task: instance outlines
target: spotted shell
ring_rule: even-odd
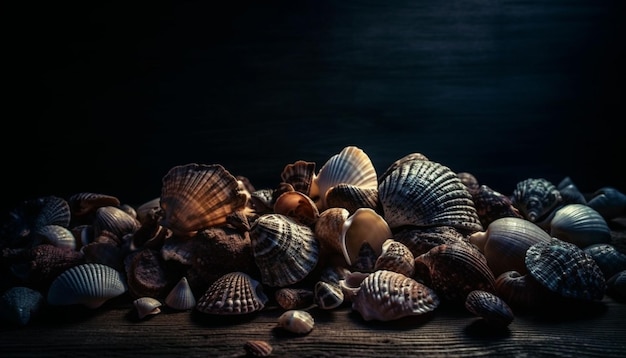
[[[329,208],[338,207],[347,209],[351,214],[360,208],[370,208],[376,210],[378,206],[378,189],[373,187],[364,187],[356,185],[344,183],[340,183],[329,189],[326,194],[326,203]]]
[[[367,321],[373,320],[388,321],[399,319],[403,317],[422,315],[432,311],[437,308],[440,302],[438,296],[432,289],[417,281],[400,273],[384,270],[378,270],[368,275],[361,283],[356,296],[352,297],[352,309],[360,313],[363,319]]]
[[[543,178],[528,178],[517,183],[515,188],[512,193],[511,200],[513,204],[524,218],[532,222],[538,222],[542,220],[560,204],[562,200],[561,194],[554,184]]]
[[[195,309],[200,312],[209,314],[222,315],[235,315],[248,314],[262,310],[269,299],[264,292],[261,283],[254,279],[249,275],[243,272],[235,271],[224,275],[217,279],[198,300]]]
[[[587,205],[600,213],[605,220],[611,220],[615,218],[626,216],[626,194],[613,187],[603,187],[593,193],[590,199],[588,200]]]
[[[314,301],[317,306],[321,309],[328,310],[336,308],[340,306],[344,301],[344,296],[343,292],[338,284],[333,284],[328,282],[322,281],[317,281],[314,287]]]
[[[312,316],[309,312],[302,310],[287,310],[280,315],[277,320],[277,327],[281,328],[295,334],[308,334],[313,330],[315,322]]]
[[[274,213],[288,216],[294,219],[301,224],[310,226],[315,224],[320,215],[318,208],[311,198],[301,192],[295,190],[282,193],[275,201],[273,209]]]
[[[106,265],[94,263],[86,263],[69,268],[52,281],[47,294],[47,303],[54,306],[79,304],[91,309],[95,309],[101,306],[107,301],[123,294],[128,290],[125,279],[122,273]]]
[[[228,215],[237,210],[244,208],[249,194],[236,178],[221,165],[217,164],[210,165],[192,163],[171,168],[162,180],[162,187],[160,199],[160,204],[164,214],[161,224],[176,233],[183,235],[192,234],[202,229],[224,224]]]
[[[347,146],[342,149],[340,153],[333,155],[320,169],[314,180],[309,197],[313,198],[321,212],[328,208],[326,194],[330,189],[339,184],[349,184],[364,188],[371,188],[376,189],[378,185],[377,174],[374,166],[368,155],[361,149],[355,146]]]
[[[316,162],[308,162],[303,160],[299,160],[295,162],[286,165],[281,173],[281,177],[282,181],[291,185],[295,190],[308,196],[315,177]]]
[[[75,218],[80,218],[88,216],[94,213],[99,207],[109,206],[118,207],[121,203],[119,199],[115,196],[102,193],[84,192],[80,192],[71,195],[67,200],[70,208],[72,217]]]
[[[414,256],[407,246],[389,237],[382,245],[382,253],[378,257],[375,263],[374,270],[388,270],[404,274],[405,276],[412,277],[415,271],[414,262]]]
[[[486,185],[481,185],[475,190],[471,191],[472,199],[482,226],[485,228],[492,222],[497,219],[505,217],[514,217],[521,218],[523,217],[514,205],[509,197],[500,193]]]
[[[39,314],[45,303],[45,300],[42,294],[38,291],[29,287],[21,286],[14,286],[5,291],[0,298],[0,320],[6,321],[19,326],[26,326],[33,318]]]
[[[192,309],[196,306],[197,302],[195,298],[194,294],[186,277],[182,277],[178,282],[167,295],[165,299],[165,304],[169,307],[176,310],[187,310]]]
[[[143,319],[148,316],[157,314],[161,312],[161,308],[162,304],[158,299],[150,297],[141,297],[133,300],[133,304],[136,310],[139,319]]]
[[[385,241],[393,236],[391,229],[384,218],[371,208],[359,208],[344,221],[341,234],[341,246],[344,257],[348,265],[353,265],[364,243],[367,243],[374,251],[376,258],[382,253],[382,246]]]
[[[583,204],[570,204],[557,209],[554,213],[549,225],[549,232],[551,236],[574,244],[582,248],[595,244],[604,243],[609,243],[611,240],[611,231],[606,221],[595,209]]]
[[[406,225],[420,227],[443,226],[451,226],[461,230],[472,232],[482,230],[482,226],[473,203],[471,195],[465,186],[451,169],[437,162],[424,160],[409,160],[398,166],[387,175],[380,183],[378,188],[380,203],[384,218],[392,229]]]
[[[317,265],[319,257],[319,243],[311,228],[299,223],[287,216],[279,214],[266,214],[259,217],[252,225],[250,232],[251,245],[254,259],[261,273],[261,282],[266,285],[276,287],[285,287],[303,280]]]
[[[314,304],[314,290],[304,288],[284,287],[276,290],[274,295],[276,301],[280,307],[286,310],[295,309],[300,309],[309,307]]]
[[[590,301],[601,300],[604,296],[606,285],[606,281],[603,273],[592,257],[576,245],[553,237],[550,241],[533,244],[527,251],[525,261],[529,274],[540,283],[551,291],[564,297]]]
[[[514,315],[512,310],[506,302],[496,295],[490,292],[478,290],[473,290],[467,296],[465,302],[465,308],[470,312],[479,317],[482,317],[489,325],[501,327],[507,327],[514,319]]]

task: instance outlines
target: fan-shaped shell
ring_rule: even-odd
[[[543,178],[528,178],[517,183],[511,197],[512,204],[519,210],[523,217],[532,222],[538,222],[542,220],[561,203],[562,199],[560,192],[553,183]]]
[[[369,244],[374,251],[375,255],[374,261],[381,254],[383,242],[393,236],[390,228],[385,219],[371,208],[359,208],[351,215],[344,222],[341,234],[341,246],[344,257],[348,265],[353,265],[365,243]]]
[[[553,237],[549,242],[542,242],[532,245],[527,251],[525,262],[530,275],[549,290],[564,297],[590,301],[595,300],[601,300],[604,296],[606,285],[606,281],[603,273],[592,257],[576,245]]]
[[[326,203],[329,208],[338,207],[347,209],[351,214],[360,208],[370,208],[376,210],[378,206],[378,188],[363,187],[351,184],[342,183],[336,185],[328,190],[326,194]]]
[[[44,242],[51,244],[55,246],[69,249],[73,250],[77,248],[77,241],[74,235],[71,230],[65,227],[58,225],[50,224],[52,225],[46,225],[40,228],[37,233],[44,238]]]
[[[400,167],[404,165],[413,161],[428,161],[429,159],[422,153],[415,152],[406,155],[392,163],[379,178],[379,184],[385,180],[389,174],[393,172]]]
[[[67,200],[73,217],[80,218],[94,213],[99,208],[105,206],[119,207],[121,203],[117,197],[101,193],[85,192],[80,192],[72,195]]]
[[[281,173],[281,177],[282,181],[291,185],[295,190],[308,196],[315,177],[316,162],[308,162],[303,160],[299,160],[291,164],[286,165]]]
[[[19,326],[25,326],[30,322],[32,318],[39,314],[45,302],[43,295],[38,291],[28,287],[22,286],[15,286],[5,291],[0,298],[0,320],[8,321]]]
[[[94,263],[86,263],[69,268],[54,279],[49,288],[47,295],[47,302],[51,305],[70,305],[79,304],[92,309],[100,307],[107,301],[123,294],[127,291],[127,287],[125,279],[122,273],[106,265]]]
[[[468,311],[479,317],[481,317],[489,324],[495,326],[500,326],[504,327],[509,325],[513,321],[514,317],[513,311],[505,301],[493,293],[479,290],[473,290],[466,296],[465,306]]]
[[[266,214],[259,217],[253,224],[250,231],[250,236],[254,258],[260,271],[263,284],[276,287],[284,287],[303,280],[316,267],[319,257],[319,243],[311,228],[297,222],[288,216],[277,214]]]
[[[141,297],[134,300],[133,304],[136,310],[139,319],[143,319],[150,315],[155,315],[161,312],[161,308],[162,304],[158,299],[151,297]]]
[[[139,229],[140,225],[139,221],[134,217],[130,215],[125,211],[117,207],[109,206],[97,208],[95,214],[95,218],[93,224],[94,237],[100,236],[103,232],[107,231],[112,233],[116,236],[121,239],[127,234],[133,234]]]
[[[313,198],[321,212],[328,208],[326,200],[326,195],[329,190],[339,184],[349,184],[364,188],[371,188],[376,189],[378,185],[378,181],[375,168],[369,156],[361,149],[355,146],[348,146],[343,148],[341,152],[332,156],[320,169],[314,180],[309,197]]]
[[[36,214],[33,214],[33,223],[32,227],[35,232],[40,228],[47,225],[58,225],[64,227],[68,227],[71,219],[71,212],[69,204],[65,199],[53,195],[51,196],[46,196],[31,200],[28,201],[28,205],[35,209]]]
[[[609,243],[611,240],[611,231],[606,221],[595,209],[583,204],[568,204],[556,210],[550,222],[549,231],[551,236],[574,244],[581,248],[584,248],[590,245],[602,243]]]
[[[245,273],[236,271],[224,275],[217,279],[198,300],[196,306],[196,310],[203,313],[221,315],[233,315],[248,314],[262,310],[269,299],[264,292],[262,284]]]
[[[406,225],[422,227],[439,226],[450,226],[463,230],[471,232],[482,230],[482,226],[479,219],[470,194],[467,188],[450,168],[436,162],[423,160],[409,160],[398,166],[385,177],[378,187],[380,204],[382,208],[383,216],[392,229]]]
[[[361,283],[356,296],[352,297],[352,309],[360,313],[364,320],[368,321],[372,320],[387,321],[395,320],[403,317],[421,315],[433,311],[440,303],[438,295],[432,289],[417,281],[400,273],[384,270],[378,270],[368,275]]]
[[[168,294],[165,299],[165,304],[169,307],[176,310],[185,310],[192,309],[196,306],[197,302],[193,292],[186,277],[182,277],[178,282],[172,289]]]
[[[162,187],[160,199],[160,205],[163,210],[164,214],[161,224],[176,233],[190,235],[202,229],[223,224],[228,216],[237,210],[244,208],[249,194],[237,179],[221,165],[217,164],[210,165],[192,163],[171,168],[162,180]]]
[[[415,257],[427,252],[434,247],[441,244],[460,243],[466,243],[467,241],[465,236],[455,228],[448,226],[434,226],[429,228],[407,227],[395,232],[393,238],[397,241],[403,243],[412,252]]]

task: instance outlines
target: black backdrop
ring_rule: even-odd
[[[3,206],[11,207],[21,200],[44,195],[66,196],[82,190],[116,195],[124,202],[136,205],[159,196],[162,176],[173,166],[192,162],[222,164],[235,175],[246,175],[257,188],[276,186],[283,166],[300,159],[322,163],[348,145],[358,145],[369,155],[379,173],[403,155],[418,151],[454,170],[471,172],[483,183],[509,195],[518,181],[530,177],[544,177],[556,183],[568,176],[587,193],[605,185],[626,191],[624,131],[616,128],[626,117],[624,100],[626,32],[623,1],[585,0],[503,1],[234,1],[219,5],[211,1],[110,5],[98,2],[64,5],[54,2],[5,6],[5,78],[3,146]]]

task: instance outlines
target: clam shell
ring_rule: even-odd
[[[328,208],[321,213],[315,224],[314,232],[320,244],[320,248],[324,253],[331,254],[338,254],[343,256],[343,253],[341,241],[343,225],[350,215],[347,209],[338,207],[336,208]]]
[[[45,300],[42,294],[38,291],[28,287],[22,286],[14,286],[5,291],[0,298],[0,320],[7,321],[20,326],[25,326],[37,315],[38,315],[45,303]]]
[[[118,207],[121,203],[119,199],[115,196],[101,193],[85,192],[80,192],[71,195],[67,200],[71,211],[71,215],[75,218],[79,218],[91,215],[100,207],[109,206]]]
[[[130,215],[125,211],[117,207],[109,206],[97,208],[95,214],[95,218],[93,222],[93,226],[94,236],[100,236],[103,232],[107,231],[112,233],[120,239],[129,234],[134,234],[139,229],[140,225],[139,221],[134,217]]]
[[[169,307],[176,310],[187,310],[192,309],[196,306],[197,302],[193,292],[186,277],[182,277],[178,282],[172,289],[168,294],[165,299],[165,304]]]
[[[339,307],[344,301],[344,296],[343,292],[338,284],[334,284],[323,281],[317,281],[314,287],[314,302],[320,309],[327,310],[333,309]]]
[[[301,224],[309,226],[314,225],[320,216],[319,210],[313,200],[306,195],[298,191],[290,191],[281,194],[275,201],[273,209],[274,213],[291,217]]]
[[[414,262],[415,257],[405,244],[403,244],[392,239],[387,239],[382,246],[382,253],[377,259],[374,266],[374,270],[388,270],[404,274],[405,276],[412,277],[415,271]]]
[[[340,239],[341,243],[342,252],[348,265],[353,265],[356,260],[363,245],[366,243],[373,249],[376,257],[381,254],[383,242],[393,236],[391,229],[384,218],[371,208],[359,208],[344,221]]]
[[[436,162],[421,160],[410,160],[399,166],[389,173],[380,183],[378,188],[380,203],[384,218],[392,229],[406,225],[420,227],[443,226],[451,226],[461,230],[472,232],[482,230],[482,226],[473,203],[472,197],[467,188],[450,168]]]
[[[593,193],[590,199],[588,200],[587,205],[600,213],[605,220],[611,220],[620,217],[626,216],[626,194],[625,194],[613,187],[603,187]]]
[[[162,304],[158,299],[150,297],[141,297],[134,300],[133,304],[136,310],[139,319],[143,319],[148,316],[157,314],[161,312],[161,308]]]
[[[378,188],[363,187],[351,184],[342,183],[334,186],[327,191],[326,196],[326,205],[330,208],[336,207],[345,208],[352,214],[359,208],[370,208],[376,210],[378,206]]]
[[[582,248],[595,244],[604,243],[609,243],[611,240],[611,231],[606,221],[595,209],[583,204],[568,204],[556,210],[549,224],[549,232],[551,236],[574,244]]]
[[[69,268],[53,280],[49,288],[47,295],[47,303],[54,306],[79,304],[91,309],[95,309],[101,306],[107,301],[123,294],[128,290],[124,275],[120,272],[106,265],[94,263],[86,263]]]
[[[603,273],[591,256],[586,253],[579,247],[573,244],[553,237],[550,241],[534,244],[527,250],[525,262],[530,275],[549,290],[564,297],[590,301],[601,300],[604,296],[606,285],[606,281]]]
[[[295,334],[308,334],[313,330],[314,326],[314,320],[311,314],[306,311],[302,310],[287,310],[278,317],[277,322],[277,327],[281,328]]]
[[[248,314],[262,310],[269,299],[264,292],[261,283],[254,279],[249,275],[243,272],[235,271],[224,275],[217,279],[198,300],[196,306],[196,310],[203,313],[221,315],[235,315]]]
[[[514,319],[513,311],[505,301],[493,293],[479,290],[473,290],[467,296],[465,302],[465,308],[470,312],[479,317],[481,317],[490,325],[501,327],[507,327]]]
[[[352,309],[360,313],[363,319],[367,321],[373,320],[386,321],[395,320],[404,317],[422,315],[432,311],[437,308],[440,302],[438,296],[432,289],[417,281],[400,273],[384,270],[380,270],[368,275],[361,283],[356,296],[352,297]]]
[[[303,160],[299,160],[291,164],[286,165],[281,173],[282,182],[290,184],[294,189],[294,190],[302,193],[308,196],[315,177],[316,162],[308,162]]]
[[[313,185],[309,196],[315,201],[320,211],[321,212],[328,208],[326,200],[326,195],[329,190],[339,184],[349,184],[364,188],[371,188],[376,189],[378,185],[376,170],[371,160],[363,150],[355,146],[347,146],[342,149],[340,153],[333,155],[320,169],[313,182]]]
[[[43,242],[51,244],[58,247],[61,247],[73,250],[77,248],[77,241],[74,235],[71,230],[65,227],[58,225],[50,224],[52,225],[46,225],[42,227],[38,230],[37,234],[43,237]]]
[[[290,217],[279,214],[266,214],[259,217],[253,224],[250,231],[250,236],[253,255],[261,274],[261,282],[266,285],[276,287],[285,287],[303,280],[316,267],[319,257],[319,243],[310,227],[300,224]]]
[[[235,211],[245,207],[249,194],[236,178],[221,165],[217,164],[210,165],[192,163],[171,168],[162,180],[162,187],[160,199],[160,205],[163,210],[163,218],[160,224],[182,235],[189,235],[203,229],[224,224],[228,215]]]
[[[561,203],[562,198],[560,193],[556,186],[546,179],[542,178],[528,178],[517,183],[515,188],[512,193],[511,200],[513,204],[520,212],[524,218],[532,222],[538,222],[543,219]]]

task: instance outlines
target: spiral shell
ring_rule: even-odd
[[[344,222],[341,234],[341,246],[344,257],[348,265],[353,265],[358,257],[363,245],[366,243],[373,249],[375,254],[374,261],[382,253],[382,245],[384,241],[393,236],[390,228],[385,219],[371,208],[359,208],[351,215]]]
[[[611,231],[605,219],[594,209],[584,204],[568,204],[556,210],[549,224],[549,232],[551,236],[574,244],[581,248],[584,248],[590,245],[602,243],[609,243],[611,240]]]
[[[196,306],[196,310],[203,313],[219,315],[235,315],[248,314],[262,310],[269,299],[264,292],[262,284],[245,273],[236,271],[224,275],[217,279],[198,300]]]
[[[517,183],[511,197],[512,203],[520,212],[524,218],[532,222],[537,222],[543,219],[562,202],[562,198],[560,193],[556,186],[546,179],[542,178],[528,178]]]
[[[493,293],[479,290],[473,290],[467,296],[465,302],[465,308],[470,312],[479,317],[481,317],[490,325],[501,327],[506,327],[513,321],[514,317],[513,311],[505,301]]]

